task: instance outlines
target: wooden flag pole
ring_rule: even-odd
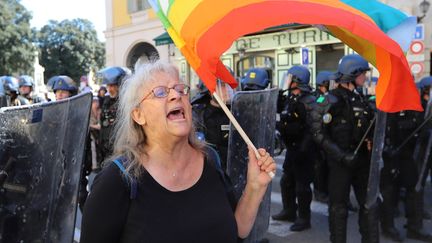
[[[261,157],[256,148],[250,139],[244,131],[231,112],[225,104],[221,99],[215,91],[213,94],[213,95],[227,116],[241,136],[248,146],[249,146],[253,149],[255,154],[258,159],[262,158]],[[275,174],[272,171],[267,174],[272,178],[274,178]]]

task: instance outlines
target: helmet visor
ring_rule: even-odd
[[[234,93],[233,89],[227,84],[218,80],[217,83],[215,92],[221,99],[225,104],[230,104]]]

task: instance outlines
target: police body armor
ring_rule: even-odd
[[[298,96],[291,95],[287,100],[285,108],[281,114],[281,133],[287,147],[288,157],[292,157],[286,161],[297,161],[295,154],[302,154],[306,153],[312,156],[313,152],[309,152],[315,147],[312,139],[312,135],[309,128],[311,123],[310,115],[309,114],[313,107],[316,97],[309,93],[303,93]],[[288,165],[284,164],[284,168],[285,170]]]
[[[340,87],[331,91],[324,101],[317,103],[312,116],[314,121],[312,127],[312,131],[315,139],[332,158],[333,162],[341,160],[345,153],[355,152],[354,151],[361,140],[367,129],[374,114],[367,103],[361,95]],[[362,154],[368,153],[365,142],[360,148],[359,153]],[[323,137],[324,134],[328,134],[331,139]]]
[[[115,122],[118,105],[118,98],[112,98],[109,96],[105,96],[103,102],[101,113],[101,125],[100,136],[101,148],[102,162],[106,158],[112,154],[113,145],[111,139]]]
[[[87,133],[91,102],[91,94],[87,93],[60,101],[21,107],[0,109],[0,242],[70,242],[73,238],[77,201],[77,195],[84,149],[85,140]]]
[[[254,144],[258,148],[265,148],[272,156],[273,152],[276,116],[276,108],[278,89],[269,89],[271,90],[245,91],[236,92],[232,100],[231,110],[234,116]],[[232,124],[230,126],[228,150],[227,169],[228,174],[234,186],[234,193],[239,199],[245,187],[246,182],[248,159],[248,147]],[[258,211],[255,223],[248,237],[244,242],[256,242],[262,239],[267,231],[269,225],[270,207],[270,202],[271,186],[269,186]]]

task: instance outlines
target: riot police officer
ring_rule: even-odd
[[[15,106],[26,105],[30,104],[28,100],[23,97],[19,95],[19,83],[17,79],[15,77],[11,76],[4,76],[0,77],[2,85],[6,95],[6,100],[7,106]]]
[[[329,71],[322,71],[318,73],[316,77],[316,85],[315,96],[319,97],[321,95],[327,95],[330,89],[330,83],[332,79],[333,73]]]
[[[215,148],[220,156],[222,169],[226,172],[227,166],[228,145],[229,137],[230,121],[216,100],[211,95],[207,88],[204,86],[203,90],[194,97],[191,102],[193,113],[193,118],[197,133],[199,133],[204,140]],[[230,107],[231,99],[234,91],[226,84],[218,80],[217,83],[217,87],[216,91],[227,106]]]
[[[376,205],[366,209],[364,205],[366,200],[369,172],[371,142],[363,138],[367,131],[374,113],[368,105],[364,97],[355,90],[364,85],[366,78],[366,72],[370,69],[367,61],[357,54],[343,56],[339,63],[337,73],[333,76],[339,87],[330,91],[326,99],[317,101],[311,116],[313,120],[312,130],[315,140],[328,155],[329,175],[329,217],[330,241],[335,242],[346,242],[346,237],[349,195],[351,184],[354,189],[355,195],[360,206],[359,217],[359,224],[362,241],[371,243],[379,241],[379,232]]]
[[[263,90],[267,88],[270,82],[269,76],[267,71],[265,69],[261,68],[252,68],[247,71],[247,72],[245,76],[241,81],[242,86],[244,91]]]
[[[101,126],[100,132],[101,158],[102,163],[112,152],[112,143],[111,138],[114,126],[114,123],[116,119],[118,95],[120,86],[123,81],[128,78],[129,74],[129,70],[121,67],[116,66],[114,67],[108,67],[102,70],[97,73],[97,77],[102,80],[102,84],[106,85],[109,95],[104,97],[102,102],[100,122]]]
[[[53,81],[52,88],[52,89],[55,94],[56,101],[65,99],[77,94],[78,89],[77,88],[73,80],[69,77],[65,75],[60,75],[49,79]]]
[[[312,198],[312,192],[310,187],[313,177],[313,169],[314,157],[316,153],[315,145],[310,132],[309,112],[316,98],[311,93],[311,87],[309,86],[310,74],[309,70],[303,66],[293,66],[288,71],[289,94],[285,108],[281,114],[282,130],[282,138],[285,140],[287,151],[283,167],[283,174],[280,181],[283,204],[284,208],[279,214],[271,216],[276,220],[282,220],[295,221],[289,230],[294,231],[302,231],[311,227],[310,221],[311,213],[310,206]]]
[[[328,169],[327,165],[325,152],[320,149],[319,150],[316,156],[316,160],[314,164],[314,196],[315,200],[325,203],[329,202],[328,201],[328,182],[327,178],[328,174]],[[332,79],[333,73],[329,71],[322,71],[317,74],[316,79],[316,89],[314,93],[317,99],[317,100],[324,99],[328,93],[330,89],[330,83]]]
[[[381,192],[383,199],[381,210],[381,224],[384,235],[389,237],[396,241],[402,241],[402,237],[398,230],[394,227],[394,211],[398,202],[399,188],[402,187],[406,189],[406,199],[405,199],[407,223],[407,237],[428,242],[432,242],[432,235],[423,229],[423,189],[418,192],[414,189],[419,178],[419,173],[415,162],[413,156],[416,145],[416,140],[419,134],[417,134],[396,152],[396,148],[421,124],[423,117],[422,112],[412,111],[401,111],[394,113],[388,113],[385,145],[384,162],[381,179]]]
[[[45,99],[34,94],[33,95],[34,87],[34,82],[33,78],[27,75],[21,75],[18,80],[19,80],[19,89],[20,95],[27,99],[28,100],[30,104],[45,102],[46,101]]]

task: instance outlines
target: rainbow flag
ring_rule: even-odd
[[[168,0],[148,0],[176,45],[212,93],[215,89],[217,77],[234,87],[238,84],[220,60],[220,56],[230,47],[235,40],[244,35],[259,31],[274,26],[291,23],[297,23],[315,25],[321,25],[328,31],[361,55],[379,70],[380,76],[376,92],[376,101],[378,109],[388,112],[394,112],[402,110],[422,110],[418,92],[416,88],[405,56],[399,44],[384,32],[392,29],[403,21],[394,9],[387,6],[381,8],[385,15],[390,13],[400,19],[390,23],[384,18],[379,18],[361,4],[357,4],[365,1],[373,4],[374,0],[343,1],[331,0]],[[377,24],[378,20],[386,22]]]

